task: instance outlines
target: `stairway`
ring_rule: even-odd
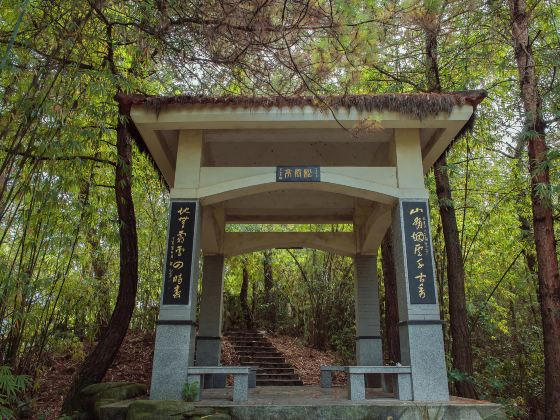
[[[232,344],[242,366],[257,366],[256,386],[294,386],[303,385],[302,381],[294,371],[293,367],[287,363],[281,353],[277,351],[273,345],[262,332],[254,330],[246,331],[231,331],[224,334]]]

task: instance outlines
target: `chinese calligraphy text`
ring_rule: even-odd
[[[163,304],[168,305],[178,304],[183,305],[189,304],[189,296],[191,269],[193,255],[194,235],[194,231],[196,212],[196,202],[172,202],[169,224],[169,233],[167,247],[167,254],[164,279]]]
[[[278,166],[276,172],[276,182],[320,182],[320,166]]]
[[[424,202],[402,202],[405,248],[410,300],[411,304],[436,304],[431,241],[429,230],[429,221],[427,204]]]

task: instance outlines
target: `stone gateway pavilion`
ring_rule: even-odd
[[[385,406],[385,419],[402,412],[397,409],[419,403],[436,404],[450,418],[481,418],[500,411],[495,404],[450,401],[438,296],[436,291],[427,189],[423,177],[452,142],[473,124],[475,108],[486,95],[482,91],[439,94],[391,94],[326,97],[219,97],[185,96],[169,97],[123,96],[118,99],[128,107],[136,141],[150,154],[170,189],[171,200],[165,268],[156,337],[150,398],[154,400],[180,400],[186,382],[204,383],[199,402],[212,404],[205,399],[206,392],[216,392],[225,385],[224,375],[234,376],[233,401],[237,407],[283,405],[278,395],[267,397],[266,391],[252,388],[254,370],[241,366],[220,366],[224,258],[271,248],[313,248],[353,258],[355,270],[356,334],[356,366],[325,366],[322,371],[323,385],[319,406],[336,400],[337,406],[363,404],[374,407],[376,399],[367,398],[365,383],[381,388],[392,377],[392,395],[377,400]],[[401,366],[384,366],[382,346],[377,269],[377,253],[385,233],[391,226],[397,279]],[[352,224],[352,232],[228,232],[227,224]],[[330,373],[335,370],[344,370],[349,381],[343,399],[330,388]],[[197,300],[199,264],[202,268],[201,298]]]

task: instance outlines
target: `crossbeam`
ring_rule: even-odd
[[[317,249],[345,256],[353,256],[356,252],[356,244],[354,232],[228,232],[224,234],[223,254],[226,256],[232,256],[262,250],[274,248],[310,248]]]

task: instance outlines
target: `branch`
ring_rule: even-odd
[[[517,260],[522,254],[525,250],[521,250],[516,256],[511,263],[507,268],[490,293],[486,299],[484,303],[484,306],[486,306],[493,295],[504,279]],[[479,310],[475,319],[472,325],[471,326],[470,331],[474,330],[474,328],[478,322],[482,314],[482,310],[483,309]]]
[[[19,156],[31,159],[35,161],[70,161],[78,159],[81,160],[85,160],[116,166],[115,162],[105,159],[93,156],[84,155],[68,156],[49,156],[35,155],[29,152],[20,151],[7,149],[2,149],[2,151],[11,155]]]

